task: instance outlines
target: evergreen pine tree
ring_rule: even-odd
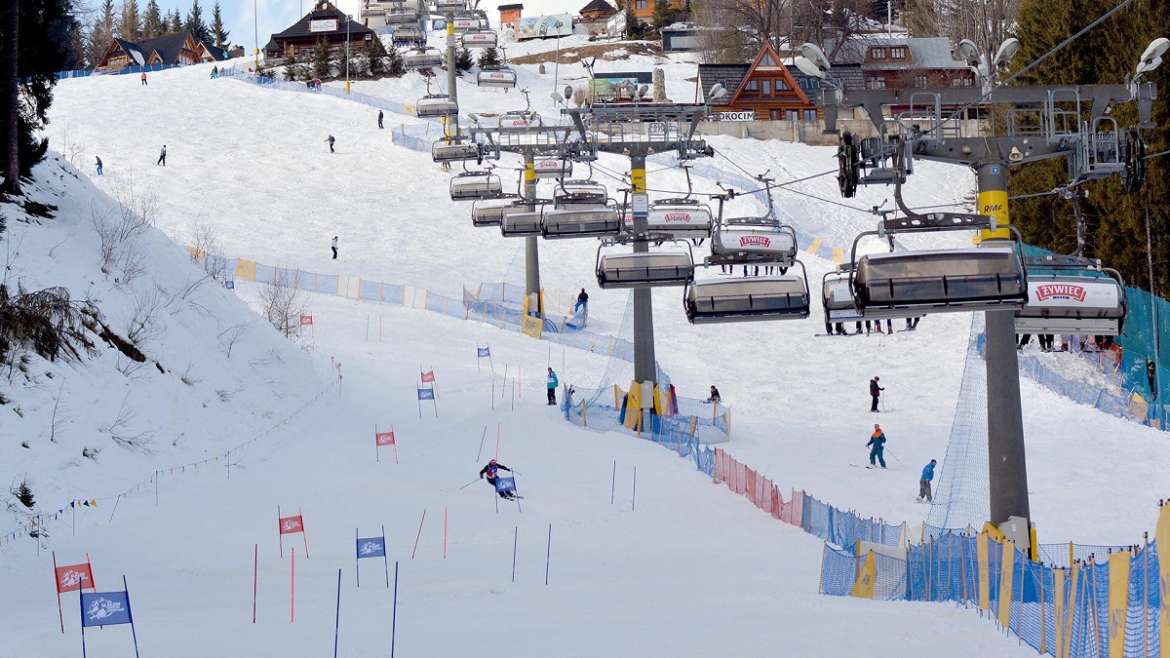
[[[374,76],[380,76],[383,72],[385,68],[384,56],[385,54],[380,42],[372,39],[366,42],[364,50],[366,58],[368,61],[369,73]]]
[[[400,54],[396,48],[389,48],[386,54],[384,69],[385,75],[389,77],[400,77],[405,74],[405,69],[403,60]]]
[[[482,51],[479,58],[478,64],[481,69],[494,66],[498,66],[500,62],[497,50],[493,46]]]
[[[209,33],[209,29],[203,19],[201,7],[198,0],[192,0],[192,6],[181,29],[184,28],[192,32],[196,39],[205,43],[212,43]]]
[[[137,0],[123,0],[119,20],[117,27],[117,33],[120,38],[133,42],[142,39],[142,29]]]
[[[652,18],[652,23],[653,29],[656,33],[660,33],[662,29],[671,23],[673,18],[673,13],[670,9],[667,0],[655,0]]]
[[[630,40],[642,39],[645,35],[645,27],[635,15],[632,6],[631,2],[627,7],[625,13],[625,24],[626,22],[625,34],[626,38]]]
[[[22,481],[14,493],[19,502],[27,508],[32,509],[35,505],[35,499],[30,487],[28,486],[27,481]]]
[[[179,11],[176,9],[171,12],[169,23],[167,27],[166,33],[173,33],[182,31],[184,29],[183,20]]]
[[[164,24],[164,20],[156,0],[149,0],[147,5],[143,23],[143,37],[147,39],[152,39],[161,36],[166,30]]]
[[[330,54],[326,43],[324,39],[319,39],[315,48],[314,54],[312,71],[315,78],[323,80],[329,78],[331,74]]]
[[[214,41],[214,45],[220,48],[226,49],[230,47],[230,42],[228,38],[230,33],[225,27],[222,17],[220,4],[218,0],[213,5],[212,21],[210,29],[211,37]]]
[[[113,0],[103,0],[90,31],[90,41],[89,58],[92,65],[96,66],[105,54],[112,42],[115,35],[116,17]]]
[[[470,70],[473,65],[473,61],[469,50],[464,48],[459,50],[456,59],[456,70],[460,73]]]

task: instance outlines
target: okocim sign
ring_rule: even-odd
[[[713,112],[708,115],[708,120],[714,121],[748,122],[757,120],[756,119],[754,110],[744,110],[740,111],[733,111]]]

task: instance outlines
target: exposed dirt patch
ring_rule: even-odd
[[[584,60],[594,59],[612,61],[627,59],[633,55],[661,56],[660,46],[652,42],[638,41],[634,42],[624,41],[592,44],[584,46],[577,46],[559,51],[559,63],[571,64]],[[510,63],[521,64],[528,64],[551,63],[558,60],[556,50],[509,58]]]

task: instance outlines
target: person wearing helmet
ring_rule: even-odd
[[[511,469],[500,463],[495,459],[491,459],[488,464],[483,467],[479,473],[480,479],[485,479],[496,490],[500,497],[510,500],[515,497],[515,492],[514,485],[510,486],[502,486],[503,484],[498,473],[501,470],[511,472]]]

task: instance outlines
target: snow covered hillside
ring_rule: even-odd
[[[217,226],[226,253],[310,270],[422,285],[457,296],[462,285],[497,279],[523,280],[522,244],[470,226],[468,206],[447,200],[447,176],[423,154],[392,145],[387,132],[377,130],[373,108],[334,98],[260,88],[235,80],[209,80],[204,66],[155,74],[149,88],[119,77],[70,80],[60,86],[52,124],[54,138],[83,146],[84,158],[100,153],[111,171],[129,170],[160,193],[162,228],[179,241],[188,242],[197,220]],[[969,326],[967,316],[932,316],[915,333],[849,338],[813,337],[821,328],[819,307],[810,322],[691,327],[684,321],[676,289],[654,291],[660,360],[684,394],[698,395],[714,382],[734,409],[735,453],[776,479],[869,515],[893,519],[922,519],[925,508],[913,504],[918,468],[944,453]],[[1163,435],[1069,402],[1024,381],[1024,401],[1035,514],[1044,541],[1130,542],[1153,523],[1152,493],[1170,485],[1170,475],[1155,466],[1165,447]],[[816,255],[804,257],[813,287],[849,248],[854,234],[874,225],[874,217],[859,211],[888,201],[889,189],[863,189],[842,208],[832,176],[819,177],[776,192],[778,213],[792,222],[807,240],[821,240]],[[721,170],[737,175],[768,170],[781,181],[832,170],[832,149],[717,137],[711,141],[722,156],[698,163],[709,175],[695,177],[695,190],[713,192]],[[627,294],[592,289],[593,245],[574,241],[541,243],[542,285],[562,290],[590,287],[592,329],[619,332]],[[972,188],[970,172],[924,162],[905,191],[910,204],[961,202]],[[858,470],[872,421],[864,386],[873,375],[881,375],[890,397],[882,421],[896,459],[890,472]],[[532,89],[532,105],[548,117],[556,117],[549,94],[555,82],[584,76],[580,66],[561,65],[540,75],[534,66],[518,66],[522,85]],[[488,113],[523,107],[522,96],[460,84],[464,112]],[[357,83],[354,89],[408,103],[426,92],[422,77],[412,73],[400,79]],[[649,188],[685,192],[685,179],[667,155],[650,164]],[[666,64],[669,95],[683,99],[692,92],[693,65]],[[602,157],[595,178],[615,188],[619,182],[609,175],[629,167],[618,158]],[[1139,511],[1122,515],[1097,502],[1105,493],[1135,501]],[[760,211],[760,200],[743,196],[728,206],[729,214]],[[1105,465],[1118,453],[1137,455],[1122,475]],[[1073,488],[1066,485],[1074,464],[1093,464]],[[341,261],[330,261],[328,241],[340,235]],[[168,168],[152,165],[162,143],[169,147]],[[586,372],[567,381],[593,386],[599,374]],[[338,153],[330,155],[323,140],[328,133],[338,137]],[[134,126],[113,118],[121,111],[142,117]],[[389,114],[387,126],[420,120]],[[648,67],[651,61],[634,60],[621,65]],[[191,108],[189,98],[207,99]]]

